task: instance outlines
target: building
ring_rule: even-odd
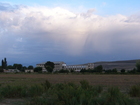
[[[54,70],[52,71],[58,71],[62,69],[66,69],[66,63],[62,62],[63,61],[59,61],[57,62],[53,62],[54,64]],[[44,65],[45,65],[46,62],[42,62],[44,63],[36,64],[36,67],[42,67],[42,72],[47,72],[47,71]]]
[[[80,72],[81,69],[87,69],[85,70],[90,69],[94,69],[94,63],[86,63],[88,64],[84,64],[74,65],[68,65],[67,64],[66,69],[70,71],[70,70],[74,70],[75,71]]]
[[[27,69],[26,68],[25,73],[33,73],[35,71],[32,69]]]
[[[46,68],[44,66],[46,62],[42,62],[44,63],[36,64],[36,67],[42,67],[42,72],[47,72]]]
[[[12,73],[21,72],[17,69],[4,69],[4,72],[7,73]]]
[[[71,71],[72,70],[79,72],[80,72],[81,69],[87,69],[85,70],[90,69],[94,69],[94,63],[81,64],[77,65],[66,65],[66,63],[61,61],[57,61],[59,62],[53,62],[54,64],[54,70],[52,71],[58,71],[62,69]],[[47,72],[46,68],[44,66],[46,62],[38,64],[37,63],[36,67],[42,67],[42,71],[45,72]]]
[[[62,62],[53,62],[54,64],[54,71],[58,71],[62,69],[66,69],[66,63],[65,63],[61,61]]]

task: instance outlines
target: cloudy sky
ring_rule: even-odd
[[[140,5],[140,0],[77,0],[26,0],[0,0],[0,59],[7,58],[8,64],[19,63],[26,65],[34,65],[38,63],[49,61],[63,61],[69,64],[78,64],[91,62],[102,61],[130,60],[131,59],[140,59]]]

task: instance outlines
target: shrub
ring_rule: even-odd
[[[121,73],[125,73],[125,69],[121,69]]]
[[[31,85],[33,86],[29,87],[28,92],[29,97],[34,97],[42,95],[44,91],[44,87],[41,85]]]
[[[58,72],[60,73],[70,73],[68,72],[70,71],[66,70],[63,69]]]
[[[131,87],[129,93],[131,97],[140,97],[140,85],[135,85]]]
[[[42,84],[42,85],[46,91],[48,89],[51,87],[51,83],[47,80],[46,79],[45,83]]]
[[[81,82],[80,80],[81,87],[84,89],[88,89],[90,86],[88,82],[89,81],[83,80]]]
[[[137,105],[134,100],[129,99],[126,95],[121,93],[119,89],[120,88],[114,87],[108,88],[108,91],[104,94],[102,98],[103,98],[104,105]]]
[[[1,89],[0,94],[4,96],[6,98],[20,98],[28,96],[27,95],[27,88],[24,86],[16,86],[8,85],[4,87],[1,87]]]
[[[36,67],[35,69],[34,67],[34,72],[42,72],[42,67]]]

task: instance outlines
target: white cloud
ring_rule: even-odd
[[[7,49],[11,49],[11,48],[10,45],[14,45],[15,44],[22,43],[22,39],[27,40],[24,42],[24,46],[32,46],[34,43],[39,42],[43,44],[45,44],[46,49],[53,49],[49,51],[52,51],[57,49],[61,49],[64,52],[70,55],[81,55],[85,53],[85,50],[89,50],[90,54],[95,52],[100,53],[106,54],[107,53],[112,53],[116,49],[120,49],[124,46],[124,49],[129,48],[135,46],[137,46],[135,50],[140,50],[138,47],[140,43],[139,41],[140,37],[140,19],[139,15],[132,16],[128,17],[120,14],[112,16],[109,16],[105,17],[94,14],[95,9],[90,9],[89,11],[88,9],[86,13],[81,13],[77,14],[63,8],[59,7],[53,8],[41,7],[28,7],[22,6],[12,11],[4,11],[4,10],[0,12],[0,36],[1,40],[6,40],[6,42],[3,41],[0,42],[0,46],[1,48],[4,42],[6,47],[7,45]],[[18,46],[23,50],[27,50],[26,47],[22,47]],[[52,44],[49,46],[46,45],[52,41]],[[12,42],[15,41],[11,39],[16,39],[16,42]],[[11,42],[9,46],[7,42]],[[14,52],[12,48],[10,51]],[[118,44],[118,43],[122,43],[123,44]],[[53,47],[56,46],[57,44],[57,47]],[[4,37],[7,36],[6,38]]]

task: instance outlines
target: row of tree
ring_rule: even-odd
[[[35,68],[31,65],[28,66],[28,67],[21,65],[23,64],[18,64],[16,63],[12,65],[8,65],[7,62],[6,58],[5,58],[3,59],[2,59],[0,68],[0,72],[3,72],[4,69],[16,69],[24,72],[26,69],[30,69],[28,70],[33,69],[34,69],[35,72],[42,72],[42,67],[37,67]],[[47,62],[46,62],[44,66],[48,72],[53,72],[54,67],[54,63],[49,61]]]
[[[7,61],[5,57],[3,60],[2,58],[2,68],[5,69],[7,68]]]
[[[27,69],[33,69],[35,68],[31,65],[28,66],[28,67],[21,65],[23,64],[18,64],[16,63],[12,65],[8,65],[7,62],[6,58],[5,58],[3,59],[2,59],[0,68],[0,72],[3,72],[4,69],[16,69],[22,71],[26,70]]]

